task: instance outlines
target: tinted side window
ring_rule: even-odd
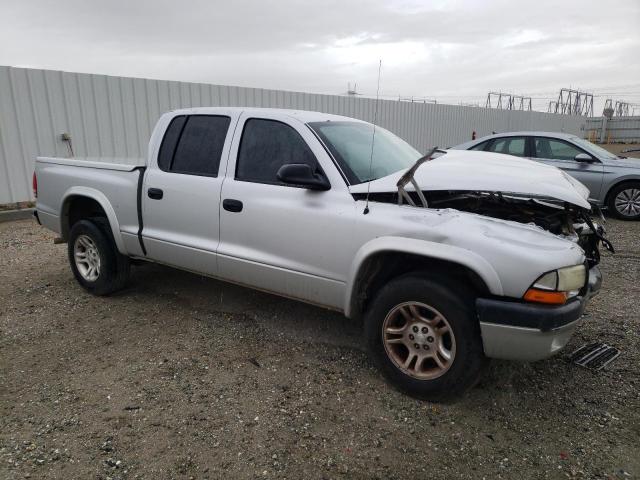
[[[576,147],[564,141],[555,139],[535,137],[534,141],[536,153],[536,157],[549,159],[570,160],[574,160],[575,156],[584,152]]]
[[[173,161],[170,168],[170,172],[210,176],[217,176],[223,147],[231,118],[223,116],[194,115],[188,117],[173,157]]]
[[[480,151],[485,150],[489,141],[485,141],[476,145],[469,149],[470,150]]]
[[[245,124],[238,155],[236,170],[236,179],[245,181],[272,184],[283,184],[277,178],[277,172],[282,165],[293,163],[305,163],[311,166],[315,171],[318,167],[317,160],[304,140],[293,128],[279,121],[260,119],[249,119]]]
[[[166,130],[159,152],[158,159],[158,165],[161,170],[168,171],[170,168],[173,156],[184,125],[186,120],[186,116],[178,116],[173,118]]]
[[[495,139],[491,145],[488,150],[493,152],[506,154],[524,157],[525,153],[525,137],[506,137],[504,138]]]

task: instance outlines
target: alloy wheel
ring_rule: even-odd
[[[614,203],[616,209],[618,213],[626,217],[632,217],[640,215],[640,189],[636,188],[629,188],[619,192],[616,197]]]
[[[97,280],[100,274],[101,261],[99,251],[94,241],[88,235],[81,235],[76,238],[74,245],[74,259],[76,267],[83,279],[92,282]]]
[[[449,323],[441,313],[431,306],[418,302],[405,302],[394,307],[387,315],[383,323],[383,344],[388,357],[403,373],[420,380],[430,380],[440,377],[449,370],[455,358],[456,350],[455,336]]]

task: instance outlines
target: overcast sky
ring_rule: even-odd
[[[338,94],[346,92],[348,82],[357,82],[357,91],[375,97],[378,62],[382,58],[381,96],[386,97],[424,97],[448,103],[485,103],[487,91],[502,91],[533,96],[535,109],[544,110],[562,86],[593,90],[598,108],[606,97],[640,103],[640,0],[519,1],[307,0],[258,1],[166,0],[0,0],[0,64],[83,72]]]

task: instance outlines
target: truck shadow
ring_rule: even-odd
[[[171,304],[206,315],[213,314],[243,315],[259,322],[261,327],[297,340],[309,340],[339,347],[353,348],[365,351],[361,334],[361,322],[348,319],[340,313],[268,293],[156,264],[145,264],[133,267],[131,286],[117,295],[157,295]]]

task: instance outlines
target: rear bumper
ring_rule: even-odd
[[[492,358],[531,361],[547,358],[561,350],[569,340],[578,325],[588,302],[600,289],[602,282],[602,277],[598,267],[593,267],[589,273],[589,282],[584,294],[561,306],[548,306],[491,299],[476,299],[476,309],[480,324],[485,355]]]

